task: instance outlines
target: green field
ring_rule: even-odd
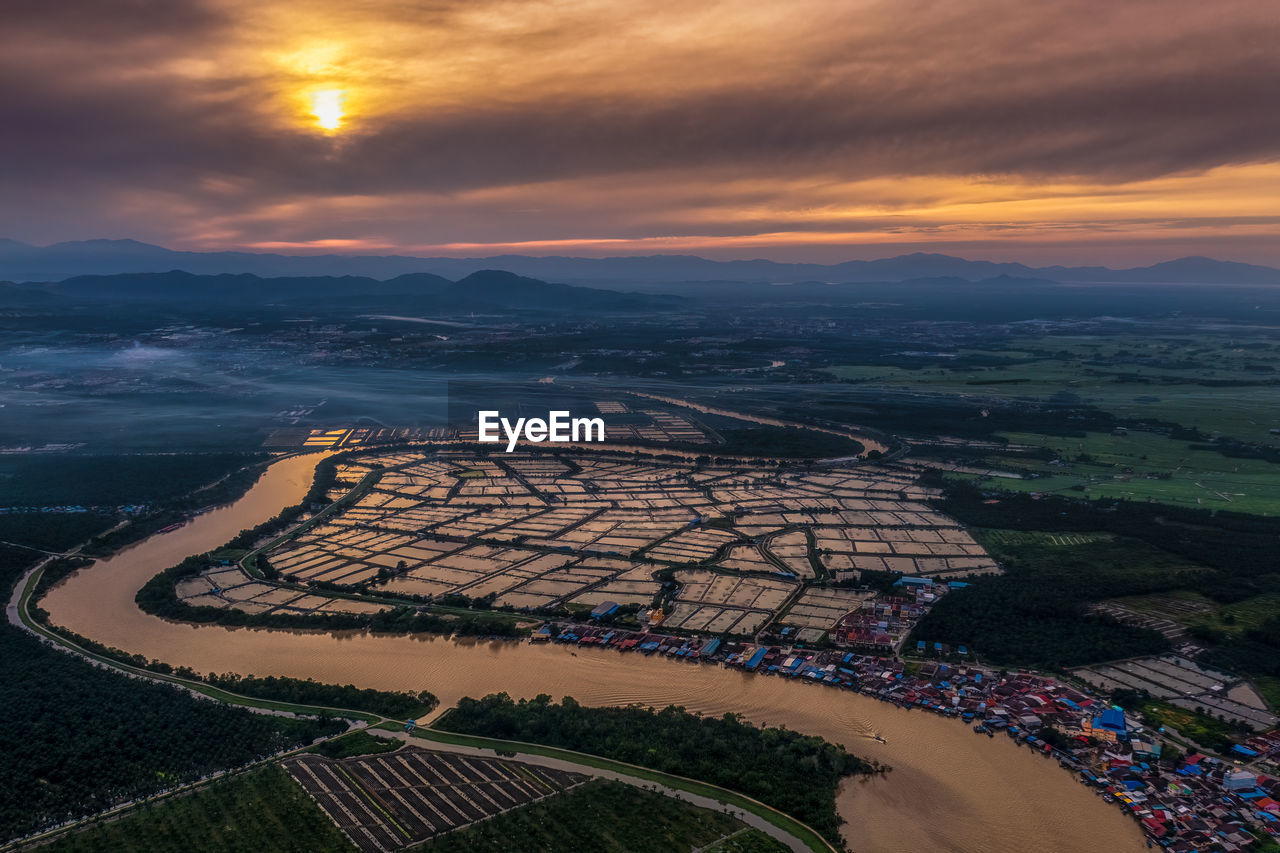
[[[264,458],[256,453],[161,453],[152,455],[134,454],[121,455],[15,454],[0,458],[0,506],[83,505],[113,505],[157,502],[183,497],[245,465]]]
[[[1047,336],[1014,340],[1007,349],[956,349],[954,359],[922,359],[920,369],[880,365],[840,365],[829,369],[835,376],[871,386],[1012,400],[1050,398],[1061,394],[1124,418],[1158,419],[1250,441],[1280,446],[1280,437],[1268,431],[1280,427],[1280,345],[1265,337],[1190,334],[1182,335]]]
[[[1259,514],[1280,514],[1280,465],[1260,459],[1232,457],[1212,449],[1191,449],[1207,441],[1130,428],[1111,433],[1110,420],[1160,422],[1273,449],[1280,448],[1280,421],[1280,346],[1269,339],[1202,334],[1135,335],[1049,336],[1012,340],[1007,348],[959,349],[944,356],[921,357],[918,370],[900,363],[843,365],[828,369],[834,376],[870,388],[900,389],[975,406],[991,405],[990,436],[1017,445],[1049,448],[1058,458],[1056,464],[1024,454],[988,453],[981,464],[997,469],[1031,474],[1030,479],[993,479],[989,487],[1010,491],[1057,493],[1078,497],[1148,501]],[[1063,419],[1026,426],[1017,408],[1023,403],[1062,405]],[[1081,426],[1072,427],[1071,409]],[[1093,431],[1073,436],[1090,425]]]
[[[1021,459],[1012,465],[1007,459],[990,462],[993,466],[1035,472],[1038,477],[1024,480],[1000,479],[997,485],[1001,490],[1067,494],[1078,497],[1142,500],[1260,514],[1280,514],[1280,466],[1260,460],[1232,458],[1210,451],[1188,449],[1190,442],[1152,433],[1131,431],[1126,435],[1091,432],[1080,438],[1020,433],[1000,433],[1014,443],[1049,447],[1059,457],[1060,465],[1052,465],[1045,461]]]
[[[416,849],[433,853],[532,853],[544,851],[591,851],[595,853],[660,853],[704,847],[739,831],[744,825],[725,814],[700,808],[671,798],[616,782],[598,781],[444,836]],[[738,849],[771,852],[779,847],[756,847]]]
[[[352,845],[295,781],[278,765],[274,765],[216,782],[193,793],[146,805],[120,819],[60,838],[42,849],[54,853],[181,853],[216,850],[228,853],[267,851],[274,853],[351,853]]]
[[[1168,642],[1157,634],[1089,614],[1090,603],[1120,596],[1147,595],[1172,589],[1206,576],[1207,570],[1136,539],[1095,534],[972,529],[976,539],[1007,569],[1004,575],[978,579],[968,587],[950,592],[916,625],[907,645],[920,641],[964,645],[991,663],[1029,665],[1053,669],[1167,650]],[[1084,540],[1065,546],[1060,540],[1078,538]]]

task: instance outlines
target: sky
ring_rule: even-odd
[[[1135,265],[1195,254],[1280,266],[1280,6],[1273,0],[933,0],[456,0],[7,0],[0,35],[0,235],[29,242],[129,237],[181,249],[452,255],[521,254],[598,255],[678,253],[830,262],[923,250],[1021,262]]]

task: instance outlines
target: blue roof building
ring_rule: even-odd
[[[619,605],[612,601],[604,601],[595,607],[590,614],[592,619],[600,619],[614,614],[619,609]]]

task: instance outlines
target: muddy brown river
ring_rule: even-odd
[[[210,550],[301,499],[309,487],[318,455],[286,458],[270,466],[257,484],[238,501],[200,516],[180,529],[157,535],[73,575],[52,590],[43,601],[54,622],[110,646],[202,671],[299,677],[385,689],[430,689],[446,707],[462,696],[504,691],[518,697],[571,695],[587,705],[677,704],[706,713],[739,712],[756,723],[782,724],[841,743],[855,753],[890,764],[894,770],[886,776],[846,783],[838,797],[849,848],[860,853],[946,851],[969,853],[1048,853],[1052,851],[1139,851],[1145,847],[1136,823],[1105,803],[1053,761],[1014,745],[1007,737],[980,737],[959,721],[901,709],[863,696],[729,669],[609,651],[499,642],[457,642],[446,639],[225,628],[171,623],[141,612],[134,603],[134,592],[154,574],[192,554]]]

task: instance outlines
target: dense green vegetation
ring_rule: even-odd
[[[1219,601],[1239,600],[1280,585],[1280,572],[1274,560],[1275,542],[1280,540],[1280,518],[1125,501],[1083,500],[988,491],[966,484],[948,483],[946,497],[938,504],[941,510],[971,527],[1060,532],[1105,532],[1140,540],[1185,560],[1217,570],[1188,579],[1190,586]]]
[[[1260,627],[1247,629],[1242,635],[1226,635],[1221,632],[1202,630],[1192,632],[1199,638],[1209,640],[1217,644],[1201,657],[1207,664],[1254,676],[1262,676],[1263,686],[1274,688],[1274,679],[1280,676],[1280,615],[1274,615],[1265,620]],[[1267,694],[1275,694],[1273,689],[1267,689]],[[1274,695],[1267,696],[1274,701]]]
[[[0,704],[6,715],[0,734],[0,838],[12,838],[76,816],[97,812],[119,801],[143,796],[214,771],[245,764],[262,756],[342,730],[336,721],[270,717],[196,698],[177,688],[132,679],[100,668],[42,642],[18,628],[0,624]],[[1,589],[10,589],[30,555],[11,549],[0,550]]]
[[[171,525],[185,522],[192,512],[233,501],[250,488],[262,473],[264,467],[253,463],[257,456],[242,457],[243,467],[231,471],[224,476],[192,491],[154,502],[146,513],[130,520],[128,524],[95,537],[84,547],[84,553],[99,556],[109,554]]]
[[[0,458],[0,506],[39,506],[60,505],[109,506],[162,502],[183,497],[247,464],[265,458],[261,453],[170,453],[150,455],[136,454],[103,456],[34,454],[14,454]]]
[[[0,541],[6,541],[36,549],[61,552],[102,533],[117,523],[117,517],[111,514],[96,512],[70,513],[35,512],[0,514]]]
[[[730,713],[721,718],[702,718],[674,705],[660,711],[633,706],[622,708],[586,708],[567,696],[558,705],[545,695],[517,702],[504,693],[478,699],[464,698],[437,726],[448,731],[536,743],[589,753],[711,783],[753,797],[801,820],[838,843],[840,819],[835,808],[835,792],[841,778],[857,773],[872,773],[885,768],[850,754],[841,746],[783,728],[757,728]]]
[[[24,572],[33,566],[41,558],[39,554],[24,548],[18,548],[0,544],[0,588],[7,597],[11,589]]]
[[[591,851],[595,853],[666,853],[706,846],[739,830],[743,824],[723,813],[707,810],[655,793],[616,782],[596,781],[460,831],[447,834],[417,849],[434,853],[539,853],[543,851]],[[744,849],[771,853],[775,848],[757,847]]]
[[[1275,542],[1280,540],[1280,518],[1180,508],[1147,503],[1079,500],[984,491],[968,484],[950,483],[939,508],[973,527],[996,529],[993,535],[977,534],[1008,570],[1004,576],[976,580],[971,587],[950,593],[917,627],[914,638],[970,645],[976,652],[997,662],[1061,666],[1157,651],[1165,646],[1153,636],[1100,616],[1081,616],[1088,603],[1105,599],[1161,593],[1198,596],[1211,605],[1215,601],[1235,625],[1201,619],[1189,622],[1197,638],[1211,645],[1204,662],[1258,678],[1280,676],[1280,631],[1267,626],[1268,611],[1280,586],[1280,573],[1274,559]]]
[[[41,849],[54,853],[132,853],[137,850],[170,853],[217,850],[226,853],[351,853],[352,845],[281,766],[273,765],[213,783],[190,794],[144,806],[120,819],[63,837]]]
[[[338,722],[269,717],[194,697],[178,689],[132,679],[95,667],[75,656],[53,649],[14,627],[0,625],[0,707],[5,708],[5,724],[0,731],[0,790],[0,838],[11,838],[68,818],[99,811],[117,802],[145,795],[220,769],[242,765],[269,754],[343,729]]]
[[[341,737],[323,741],[305,751],[319,754],[332,759],[337,759],[393,751],[402,745],[401,741],[376,736],[365,730],[357,730]]]
[[[314,681],[274,676],[260,677],[223,674],[207,676],[204,680],[211,685],[228,691],[258,698],[291,703],[365,711],[393,718],[403,719],[430,711],[439,703],[436,697],[426,690],[415,693],[384,691],[368,688],[358,688],[352,685],[334,685]]]
[[[1144,543],[1117,538],[1066,546],[1029,542],[1014,544],[985,543],[1006,570],[1006,575],[975,579],[970,586],[950,592],[916,625],[908,645],[920,640],[966,646],[984,658],[999,664],[1017,664],[1061,668],[1103,660],[1161,652],[1168,648],[1168,642],[1156,632],[1121,624],[1106,615],[1086,613],[1088,603],[1105,598],[1163,589],[1179,582],[1179,576],[1200,571]]]

